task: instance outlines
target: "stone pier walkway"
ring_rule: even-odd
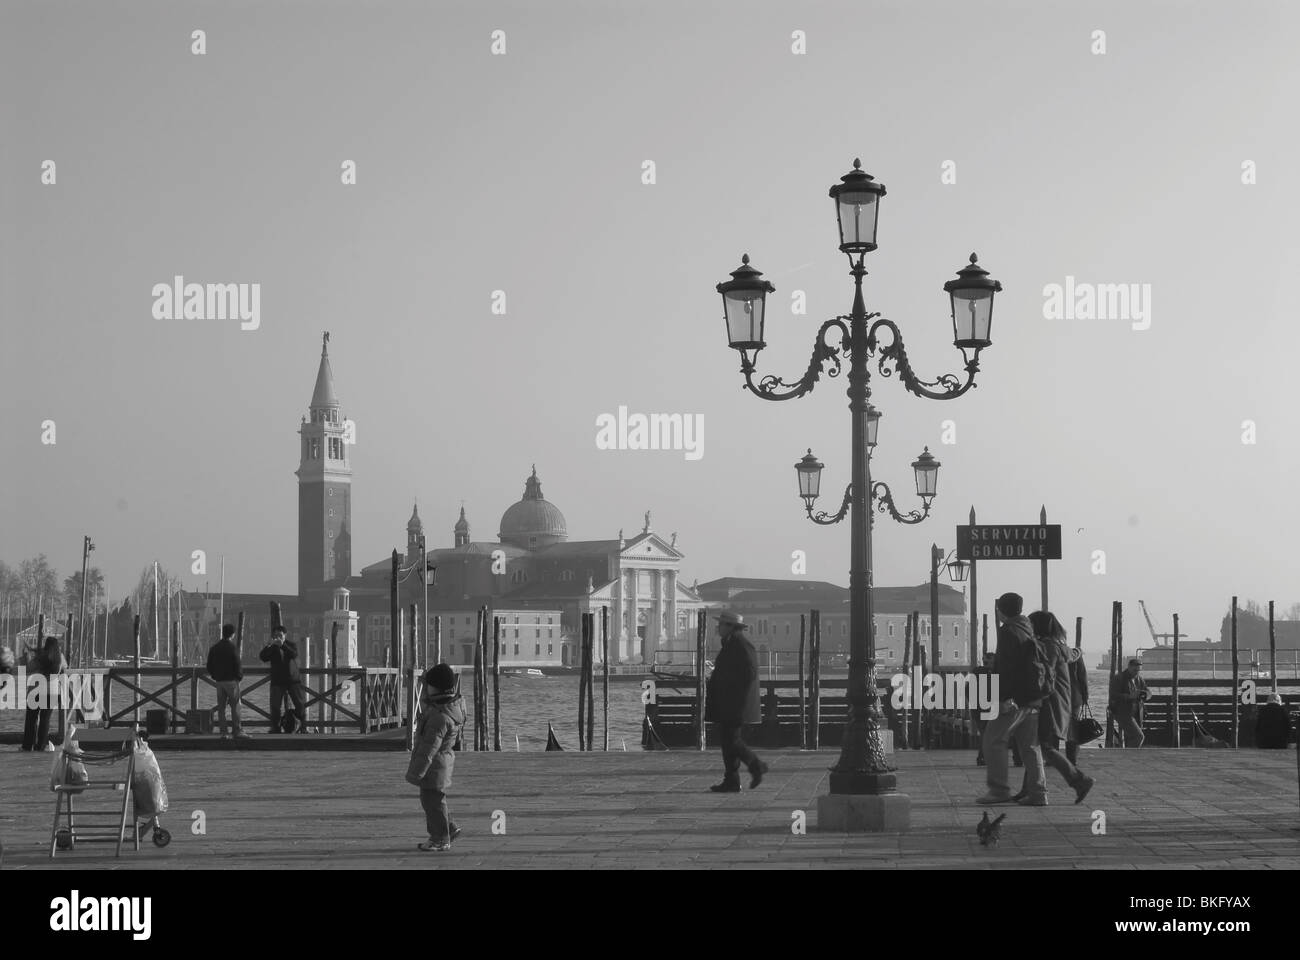
[[[415,849],[424,825],[415,790],[402,781],[407,758],[401,753],[238,752],[158,754],[172,807],[162,820],[175,839],[163,850],[148,843],[115,859],[110,845],[81,846],[49,862],[47,850],[54,801],[48,789],[50,754],[23,754],[11,748],[0,754],[0,841],[4,846],[3,869],[498,868],[1004,868],[1145,869],[1300,868],[1300,804],[1295,751],[1162,749],[1085,751],[1085,766],[1098,785],[1082,806],[1049,770],[1052,805],[1044,808],[997,807],[1008,814],[999,849],[980,848],[974,830],[982,810],[971,801],[983,791],[983,771],[966,751],[905,752],[897,756],[901,790],[912,798],[912,828],[904,834],[860,835],[824,834],[816,830],[816,805],[835,752],[766,752],[772,771],[758,791],[716,796],[706,789],[720,777],[717,753],[466,753],[458,756],[452,795],[453,816],[465,832],[450,854],[422,854]],[[795,810],[807,812],[807,835],[792,833]],[[205,836],[190,831],[196,811],[206,820]],[[1092,832],[1098,811],[1105,815],[1105,835]],[[494,817],[506,832],[493,834]],[[101,805],[111,793],[93,794]]]

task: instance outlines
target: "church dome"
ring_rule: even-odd
[[[567,540],[567,532],[565,520],[559,509],[543,498],[535,467],[527,480],[523,498],[508,508],[501,518],[499,538],[502,543],[511,544],[526,549],[535,549]]]

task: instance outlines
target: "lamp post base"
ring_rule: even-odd
[[[832,793],[818,797],[816,829],[820,831],[851,832],[906,832],[910,825],[910,797],[899,793],[869,794],[853,794]]]

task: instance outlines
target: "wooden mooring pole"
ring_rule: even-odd
[[[136,689],[132,694],[133,700],[133,722],[138,730],[139,718],[140,696],[138,692],[141,684],[140,667],[140,617],[137,613],[133,619],[133,648],[134,670],[134,685]]]
[[[497,752],[501,752],[500,717],[500,647],[501,617],[494,617],[494,647],[492,672],[493,676],[493,749]]]
[[[1239,745],[1239,724],[1240,700],[1239,677],[1238,639],[1237,630],[1237,612],[1238,600],[1237,596],[1232,596],[1231,625],[1232,690],[1232,746],[1236,749]]]
[[[588,751],[594,751],[594,662],[595,640],[595,613],[588,613],[588,653],[587,660],[588,666],[587,695],[587,738]]]
[[[328,679],[329,685],[332,692],[330,696],[330,730],[332,735],[337,735],[337,699],[339,695],[338,686],[338,639],[339,623],[336,619],[332,624],[330,642],[330,671]]]
[[[407,695],[408,727],[407,738],[408,742],[407,749],[414,750],[418,708],[417,682],[418,634],[418,605],[412,602],[409,606],[410,618],[409,641],[410,661],[406,678],[408,685]]]
[[[812,690],[812,749],[817,751],[820,747],[820,721],[821,717],[820,704],[820,610],[813,610],[811,625],[811,659],[810,666]]]
[[[911,617],[905,619],[903,653],[903,673],[906,678],[901,716],[900,733],[898,749],[909,749],[911,744],[911,702],[914,688],[913,675],[913,659],[914,645],[911,635]]]
[[[609,671],[608,648],[608,623],[609,611],[608,606],[601,606],[601,632],[603,705],[603,748],[607,753],[609,749]]]
[[[588,623],[586,614],[580,614],[580,643],[578,705],[578,725],[579,751],[584,752],[587,748],[585,740],[585,714],[587,671],[587,639]]]
[[[1277,694],[1277,672],[1274,609],[1274,600],[1269,600],[1269,641],[1270,663],[1271,692]]]
[[[697,614],[695,661],[696,697],[696,749],[703,752],[706,748],[707,736],[705,721],[707,689],[704,676],[707,645],[707,611],[699,610]]]
[[[1173,613],[1173,622],[1172,679],[1171,704],[1172,742],[1173,747],[1181,748],[1181,726],[1179,692],[1179,614]]]
[[[807,622],[806,615],[801,614],[798,656],[799,712],[799,724],[800,746],[801,751],[807,749],[807,731],[805,677],[804,661],[806,645],[806,634]]]
[[[175,620],[172,625],[171,664],[171,705],[169,729],[173,734],[177,732],[177,713],[178,707],[177,694],[180,648],[180,638],[179,634],[180,622]]]

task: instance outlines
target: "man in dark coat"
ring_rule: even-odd
[[[718,724],[724,767],[724,780],[709,788],[715,792],[740,792],[739,766],[743,761],[751,776],[750,789],[757,788],[768,768],[741,739],[743,725],[761,722],[757,653],[745,635],[746,625],[740,615],[727,611],[718,616],[717,631],[722,645],[707,687],[705,721]]]
[[[271,733],[281,733],[281,709],[284,698],[288,695],[293,705],[292,712],[296,718],[299,732],[305,732],[305,700],[303,692],[296,644],[286,639],[284,626],[275,626],[272,631],[271,641],[261,652],[260,659],[270,664],[271,710]]]
[[[1021,688],[1021,671],[1027,652],[1026,645],[1033,644],[1033,630],[1023,612],[1023,599],[1019,594],[1007,593],[998,598],[995,607],[997,625],[997,643],[995,657],[996,678],[998,683],[999,715],[987,722],[982,738],[988,792],[975,802],[982,804],[997,804],[1017,802],[1035,806],[1045,805],[1045,774],[1038,739],[1039,710],[1044,700],[1037,692]],[[1009,751],[1014,737],[1025,765],[1025,795],[1019,802],[1009,788]]]
[[[226,715],[226,704],[230,705],[234,737],[240,739],[249,738],[242,731],[240,707],[240,682],[242,678],[242,668],[237,649],[231,638],[235,636],[236,630],[235,625],[227,623],[222,627],[222,637],[210,649],[207,660],[207,671],[217,690],[217,714],[221,739],[228,739]]]
[[[1142,663],[1138,658],[1130,659],[1126,669],[1115,676],[1110,685],[1110,705],[1113,718],[1123,736],[1122,746],[1128,748],[1141,748],[1145,739],[1143,729],[1143,705],[1149,697],[1148,689],[1140,674]]]

